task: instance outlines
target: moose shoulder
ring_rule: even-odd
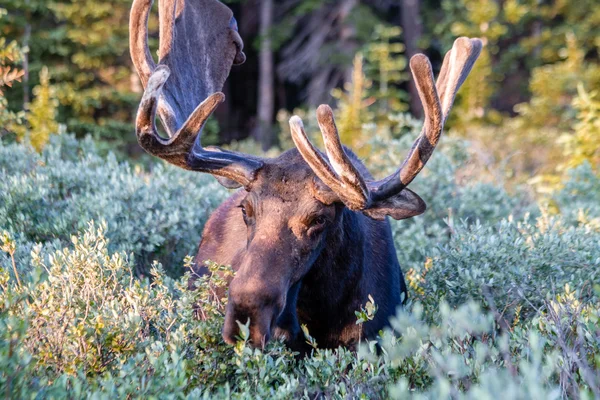
[[[352,152],[341,144],[331,109],[326,104],[318,108],[317,117],[327,151],[323,154],[309,141],[299,118],[289,120],[295,147],[272,160],[201,145],[201,130],[206,120],[224,98],[220,91],[232,65],[244,62],[243,47],[231,10],[216,0],[159,0],[159,16],[161,31],[158,66],[153,60],[147,46],[147,22],[152,0],[134,0],[130,23],[130,40],[132,59],[145,88],[136,119],[136,133],[140,144],[147,152],[185,169],[213,174],[227,188],[241,187],[213,213],[205,227],[195,263],[195,271],[201,275],[206,259],[231,266],[236,273],[230,284],[223,336],[225,342],[234,343],[238,334],[238,322],[250,321],[250,338],[253,346],[262,346],[272,337],[285,337],[291,347],[301,349],[305,340],[300,337],[300,324],[306,324],[318,343],[323,347],[352,346],[362,337],[373,337],[385,324],[406,296],[406,287],[397,259],[387,216],[397,219],[408,218],[425,212],[425,202],[406,187],[423,168],[438,142],[456,93],[466,78],[481,49],[479,39],[458,38],[445,58],[438,79],[434,82],[431,66],[426,56],[416,55],[411,59],[410,67],[424,107],[425,119],[423,130],[403,163],[394,174],[377,182]],[[380,308],[373,319],[358,327],[354,312],[364,305],[370,294]],[[157,132],[154,121],[157,111],[169,138],[163,138]]]

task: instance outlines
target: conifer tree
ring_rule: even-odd
[[[56,98],[55,88],[50,83],[50,76],[47,68],[43,68],[40,74],[39,79],[40,83],[33,90],[33,100],[29,106],[26,115],[26,125],[19,128],[17,132],[20,139],[28,140],[37,151],[41,151],[50,138],[50,136],[59,132],[59,126],[56,120],[58,101]]]

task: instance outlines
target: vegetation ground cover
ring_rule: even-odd
[[[188,291],[185,254],[194,254],[202,222],[226,194],[210,177],[201,177],[158,164],[147,170],[99,156],[92,142],[57,135],[39,156],[27,145],[13,144],[0,146],[0,225],[3,229],[0,288],[0,383],[3,393],[16,398],[213,397],[254,398],[325,397],[330,398],[425,397],[481,398],[502,395],[518,398],[598,397],[600,350],[600,228],[596,212],[600,197],[600,177],[588,163],[572,171],[565,188],[551,197],[554,212],[525,197],[508,193],[498,184],[474,181],[460,186],[456,178],[469,164],[468,146],[464,142],[447,140],[424,177],[414,186],[435,187],[433,191],[422,190],[430,207],[424,217],[393,224],[396,246],[410,286],[410,304],[392,320],[392,329],[381,333],[380,347],[366,341],[359,352],[320,349],[306,331],[307,340],[315,346],[311,356],[297,360],[282,343],[271,343],[264,351],[251,349],[243,339],[234,348],[223,343],[220,336],[226,299],[215,296],[227,266],[210,265],[213,274],[198,283],[198,291]],[[365,299],[365,307],[357,312],[357,323],[369,319],[376,308]],[[195,317],[192,304],[202,303],[205,321]]]

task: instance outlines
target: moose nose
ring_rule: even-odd
[[[235,344],[240,334],[239,323],[244,324],[249,320],[249,338],[253,347],[263,347],[269,340],[277,318],[283,308],[284,297],[279,290],[276,290],[272,287],[266,287],[262,284],[254,284],[247,282],[242,284],[236,283],[234,278],[230,286],[229,298],[222,335],[225,342],[229,344]]]
[[[249,340],[252,347],[263,348],[270,339],[272,327],[270,323],[263,324],[265,323],[254,322],[250,317],[249,332]],[[226,315],[226,318],[222,333],[223,338],[226,343],[231,345],[235,345],[240,335],[240,329],[238,322],[243,324],[242,320],[238,319],[234,316]]]

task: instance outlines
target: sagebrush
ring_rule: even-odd
[[[187,269],[193,256],[205,218],[227,194],[212,179],[158,165],[146,170],[99,156],[91,141],[78,142],[67,136],[57,136],[40,156],[24,145],[0,146],[0,225],[2,245],[0,288],[0,391],[13,398],[127,398],[293,398],[497,398],[590,398],[600,396],[600,278],[599,175],[588,163],[573,171],[563,190],[537,203],[527,194],[505,191],[501,181],[460,180],[472,163],[466,142],[446,141],[417,186],[425,186],[430,209],[420,218],[393,224],[397,249],[410,286],[410,301],[376,342],[365,342],[359,352],[322,349],[305,333],[315,350],[305,359],[297,359],[281,342],[273,342],[263,352],[246,345],[244,334],[234,348],[223,343],[220,335],[226,299],[218,297],[216,288],[226,285],[223,277],[232,272],[225,266],[208,264],[211,275],[200,279],[197,291],[187,291]],[[390,152],[371,143],[378,160],[383,153],[394,166]],[[362,322],[374,308],[357,309],[357,324]],[[196,316],[194,304],[202,304],[203,318]]]

